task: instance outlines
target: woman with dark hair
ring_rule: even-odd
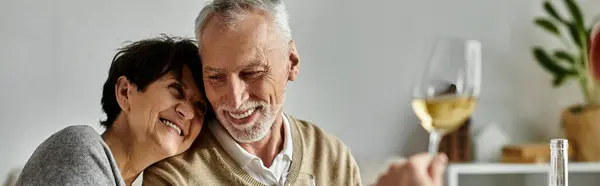
[[[26,164],[16,185],[131,185],[144,169],[161,160],[181,153],[188,149],[199,134],[205,117],[212,115],[203,90],[200,58],[194,41],[185,39],[163,36],[163,37],[148,39],[135,42],[119,50],[113,60],[103,89],[101,101],[103,110],[106,114],[106,120],[99,122],[107,129],[100,135],[92,127],[84,125],[67,127],[52,135],[37,148]]]

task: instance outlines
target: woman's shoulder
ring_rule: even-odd
[[[77,154],[84,155],[90,151],[90,149],[103,149],[103,141],[101,136],[91,126],[83,125],[75,125],[67,127],[56,132],[50,136],[39,145],[34,152],[32,156],[41,155],[45,155],[49,153],[59,153],[65,155],[75,155]]]
[[[53,134],[38,146],[24,167],[20,180],[24,185],[40,183],[67,184],[102,184],[106,185],[107,181],[115,180],[112,168],[114,164],[112,157],[101,136],[90,126],[78,125],[67,127]]]
[[[95,129],[90,126],[84,125],[73,125],[60,130],[53,134],[40,144],[34,153],[36,153],[39,151],[45,152],[69,150],[61,153],[66,153],[75,154],[89,152],[90,149],[97,149],[99,150],[104,148],[104,143],[99,133],[95,131]]]
[[[83,145],[87,145],[96,143],[103,140],[99,133],[95,131],[95,129],[90,126],[86,125],[73,125],[60,130],[49,137],[45,142],[57,143],[60,144]]]

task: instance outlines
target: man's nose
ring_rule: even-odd
[[[195,115],[194,112],[194,108],[190,102],[186,101],[184,101],[177,105],[177,106],[175,109],[178,115],[184,119],[185,120],[189,120],[193,119]]]
[[[241,105],[248,97],[249,96],[246,90],[247,86],[247,84],[237,76],[233,76],[235,77],[229,78],[229,79],[227,91],[227,95],[225,96],[226,102],[229,106],[233,106],[235,108],[239,108]]]

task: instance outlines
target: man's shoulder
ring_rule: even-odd
[[[313,122],[309,121],[305,119],[300,119],[295,117],[291,115],[285,115],[291,120],[295,121],[299,131],[301,134],[305,144],[313,144],[319,147],[329,149],[341,149],[346,150],[347,146],[343,142],[343,141],[333,134],[328,132],[324,130]]]
[[[319,180],[320,185],[360,185],[360,176],[358,171],[358,167],[349,148],[337,137],[330,133],[325,131],[312,122],[305,120],[296,118],[288,115],[288,117],[296,126],[300,135],[299,135],[302,146],[301,171],[309,172],[317,177],[322,177],[323,179]],[[299,144],[297,141],[293,144]]]
[[[215,177],[215,175],[224,174],[223,170],[226,165],[222,162],[226,159],[222,153],[218,144],[213,134],[207,129],[202,130],[200,134],[189,149],[178,155],[164,159],[152,165],[148,168],[144,170],[144,185],[205,185],[211,183],[218,183],[221,178]]]
[[[220,148],[216,142],[214,135],[208,129],[203,129],[197,138],[193,143],[189,149],[180,154],[167,158],[164,160],[157,163],[158,164],[168,164],[176,168],[185,168],[185,165],[207,163],[206,161],[202,161],[203,159],[212,157],[218,154],[218,148]]]

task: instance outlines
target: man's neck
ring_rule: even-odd
[[[158,154],[162,154],[153,149],[141,144],[137,144],[135,139],[132,139],[131,131],[123,117],[115,121],[111,128],[107,129],[102,135],[104,141],[110,149],[120,171],[120,173],[127,185],[131,185],[143,170],[161,159]]]
[[[254,155],[261,159],[265,167],[269,167],[272,165],[273,161],[279,152],[283,149],[284,135],[283,119],[281,113],[276,119],[269,132],[260,140],[255,142],[249,143],[239,143],[239,145],[249,153]]]

